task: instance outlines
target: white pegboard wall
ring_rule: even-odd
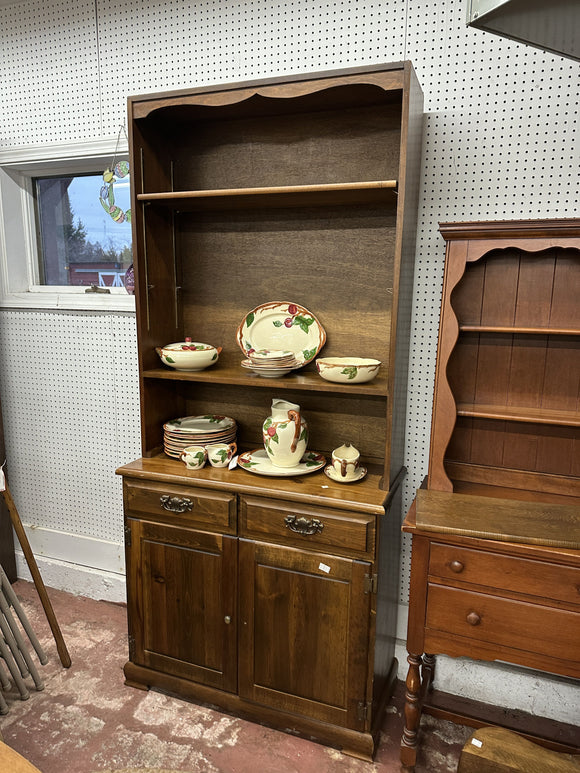
[[[0,8],[0,81],[2,85],[0,120],[0,149],[30,144],[63,142],[98,137],[101,131],[98,49],[96,32],[94,0],[29,0],[25,2]]]
[[[15,366],[2,368],[0,376],[8,471],[11,488],[23,522],[48,529],[122,543],[123,532],[119,509],[121,481],[115,474],[116,467],[139,455],[139,406],[134,316],[67,313],[3,311],[0,341],[0,355],[4,363],[11,362]]]
[[[80,141],[115,136],[126,119],[126,96],[131,94],[321,70],[371,63],[403,60],[406,0],[357,0],[325,1],[297,0],[275,3],[265,0],[205,0],[79,0],[71,5],[65,0],[32,0],[0,10],[0,80],[7,88],[0,118],[0,149],[46,142]]]

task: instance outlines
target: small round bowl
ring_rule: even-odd
[[[177,370],[184,371],[200,371],[216,363],[221,351],[221,347],[217,348],[207,344],[186,340],[185,342],[181,342],[169,344],[163,347],[156,347],[156,351],[164,364]]]
[[[316,359],[316,367],[319,374],[322,378],[330,382],[351,384],[369,382],[377,375],[382,361],[374,359],[354,357],[326,357]]]

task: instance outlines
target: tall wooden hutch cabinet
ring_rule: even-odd
[[[364,758],[372,758],[384,705],[396,674],[394,651],[399,575],[400,509],[409,336],[422,123],[422,94],[410,62],[399,64],[129,98],[137,317],[142,418],[142,458],[123,466],[130,658],[125,668],[127,685],[161,689],[317,739]],[[348,440],[358,448],[369,474],[357,484],[345,485],[330,480],[322,471],[298,477],[272,477],[207,466],[195,472],[163,453],[163,424],[173,418],[211,414],[235,418],[239,450],[262,447],[261,427],[276,396],[299,404],[310,428],[309,449],[326,455]],[[321,380],[312,363],[279,379],[263,378],[242,368],[235,330],[249,310],[269,301],[299,303],[314,313],[327,333],[323,354],[374,357],[383,362],[378,378],[363,384],[339,384]],[[216,365],[201,372],[176,371],[162,365],[154,348],[189,337],[224,348]]]
[[[578,679],[580,670],[580,220],[566,220],[443,224],[439,227],[447,245],[435,384],[429,471],[426,486],[419,491],[403,527],[412,534],[412,569],[407,646],[409,654],[405,727],[400,759],[409,770],[415,766],[419,723],[423,701],[431,686],[436,654],[504,661]],[[578,746],[577,727],[569,737],[560,728],[558,744]]]

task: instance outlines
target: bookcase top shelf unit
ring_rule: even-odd
[[[465,480],[541,492],[577,495],[580,479],[579,435],[580,419],[580,308],[577,301],[580,288],[580,219],[440,224],[440,230],[447,243],[429,467],[429,489],[453,492],[458,473]]]

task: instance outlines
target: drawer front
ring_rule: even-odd
[[[577,661],[580,657],[580,614],[575,612],[454,588],[429,584],[428,589],[426,629],[442,631],[455,636],[467,637],[473,640],[570,661]]]
[[[124,480],[124,499],[126,511],[135,513],[151,515],[155,520],[178,525],[199,526],[207,530],[225,533],[236,533],[236,495],[229,494],[193,487],[189,487],[146,481]]]
[[[437,543],[432,543],[429,564],[429,576],[476,584],[490,588],[499,588],[509,591],[580,605],[580,569],[546,562]]]
[[[321,508],[308,507],[288,502],[251,497],[241,497],[240,508],[240,534],[253,539],[268,540],[301,547],[310,547],[315,550],[332,550],[337,553],[370,559],[374,557],[375,541],[375,516]]]

